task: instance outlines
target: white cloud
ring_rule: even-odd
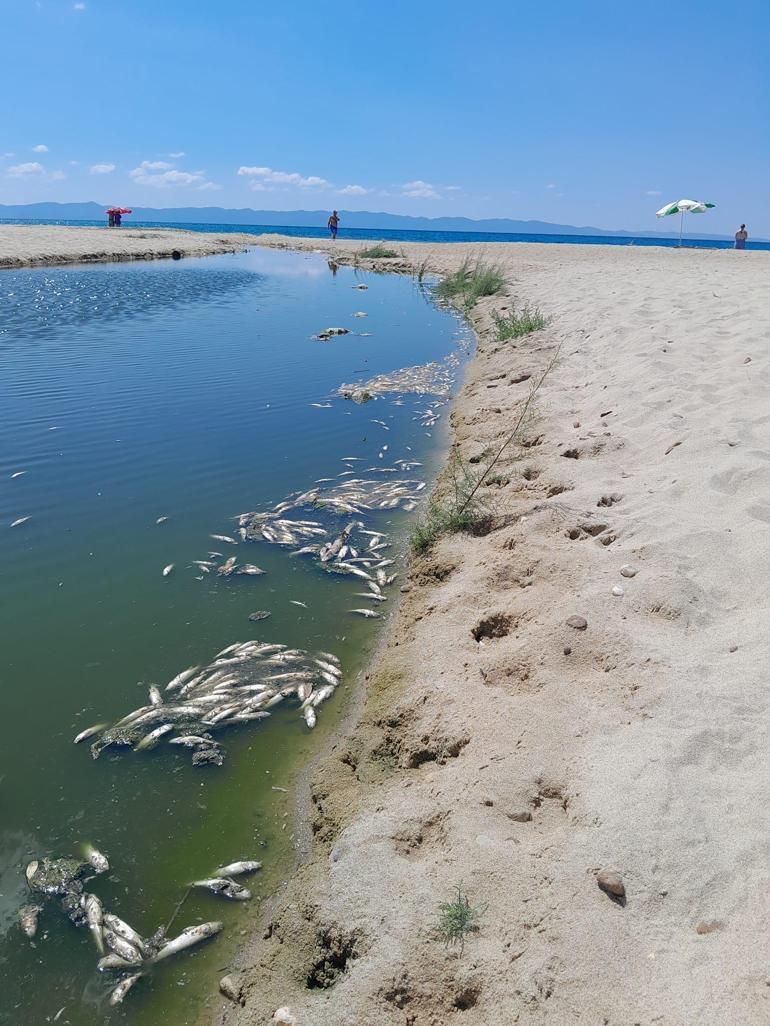
[[[645,195],[652,196],[659,196],[662,194],[661,191],[657,190],[647,190]]]
[[[355,184],[350,184],[336,191],[343,195],[363,195],[368,194],[370,190],[362,186]]]
[[[73,4],[73,10],[76,11],[81,12],[86,10],[86,4],[83,2],[78,2]]]
[[[444,187],[448,191],[462,191],[462,187],[457,185],[448,185]]]
[[[48,153],[48,147],[44,144],[38,144],[32,148],[32,152],[39,153]]]
[[[404,195],[414,198],[429,198],[438,199],[440,196],[435,187],[430,183],[420,180],[416,180],[410,182],[404,183],[401,188]]]
[[[7,172],[10,177],[20,177],[31,174],[45,174],[45,169],[43,165],[37,162],[28,162],[9,167]]]
[[[89,173],[90,175],[108,174],[116,170],[116,165],[112,163],[101,163],[90,166]]]
[[[170,159],[180,159],[186,155],[184,151],[179,151],[177,152],[169,153],[168,155]]]
[[[217,189],[221,187],[207,180],[203,170],[190,172],[177,169],[165,161],[143,161],[139,166],[129,172],[129,176],[139,185],[163,188],[176,186],[189,187],[206,190]]]
[[[315,188],[330,188],[332,184],[320,176],[304,176],[297,172],[288,172],[276,170],[268,167],[242,166],[237,169],[237,175],[252,178],[251,187],[254,191],[266,191],[268,186],[278,187],[283,186],[292,186],[304,189]]]

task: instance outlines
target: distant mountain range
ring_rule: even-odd
[[[503,218],[477,220],[461,217],[417,217],[379,212],[340,210],[341,227],[353,229],[460,232],[521,234],[676,238],[678,232],[611,230],[590,226],[576,226],[533,220],[518,220]],[[169,223],[278,226],[293,227],[325,227],[329,210],[268,211],[249,208],[193,207],[165,208],[133,207],[133,220]],[[93,202],[77,203],[59,203],[44,202],[24,205],[0,205],[0,219],[81,220],[104,220],[106,205]],[[688,238],[711,239],[726,239],[732,236],[688,232]]]

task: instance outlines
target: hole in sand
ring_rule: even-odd
[[[507,614],[501,613],[495,613],[481,620],[471,631],[472,635],[477,642],[488,638],[490,639],[504,637],[509,633],[514,623],[513,618]]]
[[[324,930],[319,930],[317,936],[317,955],[308,972],[306,979],[307,989],[325,989],[334,985],[347,967],[348,961],[355,958],[357,938],[355,933],[346,934],[335,927]]]
[[[574,448],[569,448],[560,454],[562,457],[572,459],[579,459],[581,455],[580,449]]]
[[[539,477],[542,472],[540,469],[533,467],[527,467],[523,470],[522,475],[526,480],[530,481],[535,480]]]

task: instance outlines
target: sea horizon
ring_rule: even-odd
[[[338,235],[339,240],[384,240],[388,241],[446,243],[489,242],[550,243],[579,245],[658,246],[669,248],[732,249],[734,244],[730,238],[683,238],[681,244],[678,237],[634,235],[602,234],[473,232],[469,231],[368,228],[339,228]],[[314,225],[303,226],[174,221],[134,221],[129,218],[122,225],[123,229],[140,228],[179,229],[206,233],[229,234],[242,233],[255,235],[279,234],[291,237],[329,239],[329,232],[325,227]],[[0,218],[0,224],[13,225],[56,225],[78,227],[107,227],[105,221],[93,219],[19,218]],[[747,249],[770,250],[770,241],[748,240]]]

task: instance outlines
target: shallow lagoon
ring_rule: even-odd
[[[333,274],[322,256],[255,251],[204,260],[5,272],[0,275],[0,617],[0,657],[3,715],[0,721],[0,955],[4,985],[0,990],[0,1022],[18,1025],[54,1021],[82,1026],[100,1021],[152,1024],[167,1016],[178,1026],[196,1021],[263,897],[292,869],[293,777],[341,721],[352,686],[385,621],[351,617],[355,587],[348,578],[329,576],[274,545],[242,545],[233,552],[267,570],[264,577],[198,580],[188,563],[219,547],[209,533],[233,534],[236,513],[272,506],[287,494],[344,471],[342,455],[364,457],[363,467],[404,457],[424,463],[417,473],[430,486],[444,452],[447,414],[427,433],[414,416],[428,404],[418,396],[385,397],[361,406],[331,396],[341,383],[463,352],[467,333],[450,313],[437,309],[407,277],[364,275],[342,267]],[[147,700],[141,681],[163,684],[186,666],[212,658],[223,646],[250,638],[332,651],[342,659],[346,683],[319,711],[319,726],[310,733],[293,705],[258,726],[224,733],[225,766],[193,769],[188,753],[164,747],[143,755],[121,750],[93,762],[86,745],[74,747],[72,737],[93,722],[114,720]],[[87,930],[73,928],[53,905],[44,912],[35,942],[29,943],[16,926],[16,909],[25,899],[23,866],[42,854],[73,854],[88,840],[110,855],[112,871],[89,886],[109,907],[146,935],[171,917],[188,881],[238,857],[258,857],[266,868],[250,881],[256,900],[235,906],[202,891],[188,898],[173,927],[219,918],[227,927],[219,939],[159,967],[115,1011],[105,1008],[106,979],[95,972],[96,954]],[[390,531],[396,554],[415,513],[377,512],[366,526]],[[311,336],[330,325],[348,326],[352,333],[321,344]],[[271,618],[250,624],[249,612],[269,609]]]

